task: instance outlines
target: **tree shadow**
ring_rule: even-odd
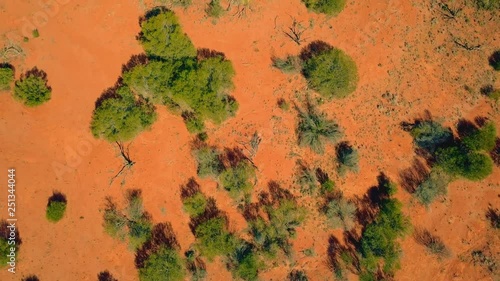
[[[135,262],[136,268],[144,268],[146,262],[152,254],[156,253],[161,247],[165,247],[170,249],[179,250],[180,246],[177,240],[174,232],[172,227],[170,223],[166,222],[167,223],[160,223],[155,225],[152,230],[151,237],[136,253],[135,258]]]
[[[183,200],[187,198],[191,197],[201,192],[200,187],[200,186],[192,176],[185,185],[181,185],[181,199]]]
[[[498,51],[493,52],[491,56],[488,59],[489,64],[496,70],[500,70],[500,50],[496,50]]]
[[[122,65],[122,73],[128,72],[134,68],[139,65],[146,65],[149,61],[148,56],[145,54],[138,54],[136,55],[132,55],[131,57],[127,63]]]
[[[113,276],[110,272],[106,270],[107,271],[103,271],[98,274],[98,281],[119,281],[113,277]]]
[[[498,208],[494,208],[490,205],[486,213],[486,217],[490,222],[491,226],[496,229],[499,229],[500,227],[500,211]]]
[[[478,130],[478,128],[476,124],[468,120],[464,119],[460,119],[457,124],[457,132],[459,137],[462,138],[471,134]]]
[[[235,148],[224,148],[224,150],[221,156],[221,160],[225,168],[233,167],[236,167],[240,162],[245,160],[249,160],[247,156],[243,153],[242,149],[238,147],[233,147]]]
[[[67,203],[67,200],[65,195],[58,191],[53,191],[53,193],[51,197],[49,197],[48,201],[47,206],[51,206],[49,205],[54,202]]]
[[[10,232],[10,228],[7,227],[11,224],[5,220],[0,220],[0,239],[7,241],[9,241],[11,230]],[[22,244],[22,240],[19,234],[18,228],[16,227],[14,232],[15,234],[15,239],[14,239],[16,247],[18,247]]]
[[[493,150],[490,153],[490,155],[495,164],[495,165],[500,166],[500,138],[496,138],[495,146]]]
[[[5,63],[0,63],[0,68],[7,68],[11,69],[15,74],[16,69],[15,68],[12,64],[4,62]]]
[[[271,180],[268,184],[269,192],[271,196],[273,204],[274,203],[278,203],[284,200],[295,200],[295,197],[288,190],[281,188],[280,184],[278,182]]]
[[[27,78],[32,76],[35,77],[39,78],[43,80],[45,84],[45,86],[50,92],[52,89],[48,84],[48,80],[47,75],[45,71],[38,69],[36,66],[31,69],[22,74],[21,73],[20,81],[22,81]]]
[[[300,58],[304,61],[306,61],[326,51],[333,49],[333,47],[329,44],[323,41],[319,40],[318,40],[310,43],[310,44],[303,48],[300,54]]]
[[[364,227],[370,223],[374,221],[379,211],[379,206],[382,201],[389,198],[391,194],[393,186],[388,177],[382,172],[377,176],[378,186],[373,186],[369,188],[366,194],[361,197],[358,196],[357,195],[353,201],[357,206],[356,216],[358,223]]]
[[[225,60],[226,60],[225,54],[222,52],[217,51],[206,48],[201,48],[197,49],[197,60],[200,61],[205,60],[211,58],[219,58],[224,61]]]
[[[195,233],[196,235],[196,230],[199,225],[212,219],[217,218],[222,218],[226,221],[225,225],[227,225],[229,221],[228,220],[226,213],[218,209],[215,199],[211,197],[209,197],[208,199],[207,197],[207,202],[205,210],[202,214],[196,217],[191,217],[191,219],[189,225],[190,229],[194,235]]]
[[[412,166],[408,168],[403,170],[399,174],[401,187],[411,194],[414,193],[418,187],[429,175],[430,171],[427,165],[422,161],[418,158],[416,156],[413,160]]]

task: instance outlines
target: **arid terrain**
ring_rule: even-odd
[[[411,234],[401,239],[401,268],[394,274],[394,280],[500,280],[500,231],[491,227],[486,215],[489,206],[500,208],[500,168],[495,166],[491,175],[480,181],[457,179],[448,186],[448,194],[425,208],[400,186],[400,172],[412,165],[416,153],[412,137],[399,126],[430,113],[435,120],[454,128],[459,119],[489,118],[500,129],[500,103],[481,95],[480,89],[486,85],[500,87],[500,73],[489,66],[487,57],[500,48],[500,13],[465,7],[459,18],[449,20],[430,1],[350,0],[339,15],[331,17],[309,11],[300,0],[252,0],[242,11],[235,7],[218,19],[208,18],[205,12],[207,1],[194,0],[188,8],[172,7],[183,29],[197,48],[209,48],[224,53],[235,69],[233,96],[240,105],[236,115],[219,125],[207,123],[208,142],[219,147],[240,147],[244,152],[255,131],[262,140],[252,161],[257,168],[253,199],[273,180],[297,196],[299,204],[308,208],[307,218],[292,240],[294,255],[290,260],[277,260],[260,271],[258,280],[284,280],[292,269],[304,270],[310,280],[336,280],[326,261],[331,234],[342,240],[342,230],[327,228],[310,196],[300,196],[295,179],[297,159],[326,170],[346,198],[360,197],[377,184],[377,176],[382,172],[399,185],[395,197],[399,199],[414,228],[424,227],[442,239],[451,254],[445,258],[437,258],[416,242]],[[17,225],[22,241],[14,275],[1,268],[0,280],[19,280],[33,273],[43,281],[96,280],[99,272],[107,270],[119,281],[140,280],[134,264],[134,252],[127,244],[107,235],[102,227],[106,196],[112,196],[120,205],[127,189],[141,189],[144,207],[155,223],[170,221],[183,254],[195,240],[189,226],[190,217],[183,209],[179,186],[198,173],[191,148],[192,135],[188,132],[181,116],[172,114],[163,107],[157,107],[158,121],[130,142],[129,151],[135,165],[110,182],[124,163],[116,146],[93,136],[89,128],[96,99],[117,80],[130,56],[145,52],[136,37],[140,30],[139,19],[148,10],[164,1],[121,0],[22,1],[0,1],[0,43],[16,48],[3,52],[1,59],[15,66],[16,77],[35,66],[46,71],[52,91],[51,101],[37,107],[27,107],[14,99],[8,91],[0,92],[0,177],[3,184],[8,168],[16,168]],[[293,105],[312,92],[301,74],[285,74],[273,67],[271,58],[297,54],[309,43],[316,40],[325,41],[349,55],[356,63],[359,79],[356,90],[346,98],[325,101],[318,107],[343,128],[345,137],[359,151],[359,172],[340,177],[335,172],[335,148],[329,144],[322,155],[297,145],[297,115]],[[227,213],[231,231],[243,234],[248,225],[233,199],[212,179],[197,179],[203,193],[216,199],[218,207]],[[45,218],[47,199],[56,190],[64,193],[69,201],[64,218],[54,225]],[[221,259],[207,262],[207,280],[232,280],[232,276]],[[306,26],[300,46],[284,33],[294,20]],[[487,251],[496,268],[492,270],[471,260],[471,251]],[[6,192],[2,185],[0,195],[0,218],[6,218]],[[290,110],[282,110],[276,105],[280,97],[291,102]],[[468,50],[456,42],[469,46],[480,45],[477,49]],[[38,29],[39,37],[30,38],[33,29]],[[348,273],[348,280],[359,280],[356,275]]]

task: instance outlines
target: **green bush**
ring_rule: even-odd
[[[105,93],[97,103],[96,101],[96,107],[93,113],[91,124],[91,131],[96,138],[102,138],[110,142],[123,141],[128,141],[133,139],[141,132],[150,128],[155,121],[157,117],[154,106],[143,99],[137,97],[131,92],[129,88],[122,86],[117,89],[108,97]]]
[[[231,257],[234,268],[234,275],[240,279],[248,281],[258,280],[258,273],[262,266],[258,259],[257,255],[253,250],[251,246],[245,243],[241,243],[244,245],[239,246]]]
[[[454,146],[446,148],[438,149],[436,154],[437,158],[437,164],[445,171],[451,175],[455,175],[463,177],[470,180],[482,180],[492,173],[493,167],[493,162],[489,155],[477,152],[470,152],[459,146]]]
[[[205,129],[203,121],[193,112],[188,112],[186,111],[182,113],[182,116],[187,128],[190,133],[199,133],[203,131]]]
[[[198,192],[194,195],[183,199],[183,204],[184,208],[188,214],[192,217],[197,217],[202,214],[207,206],[207,200],[205,196],[200,192]]]
[[[336,15],[340,13],[344,8],[346,3],[346,0],[302,0],[302,1],[306,6],[309,9],[314,12],[319,13],[323,13],[329,15]]]
[[[461,139],[462,143],[469,149],[473,151],[483,151],[488,152],[492,151],[495,147],[496,141],[496,130],[495,126],[493,122],[487,122],[484,126],[480,128],[475,130],[466,136]]]
[[[357,150],[346,142],[342,142],[342,143],[338,145],[336,149],[336,153],[338,164],[337,170],[341,176],[345,174],[348,171],[358,172],[359,170],[358,161],[359,163],[359,158]]]
[[[149,56],[170,59],[177,59],[185,57],[196,57],[196,50],[192,43],[185,33],[183,32],[176,16],[172,11],[160,8],[156,8],[148,13],[148,14],[141,24],[141,32],[138,37],[146,52]]]
[[[310,147],[315,153],[323,153],[324,151],[325,142],[335,143],[344,135],[338,125],[332,120],[328,119],[325,113],[318,111],[313,105],[309,105],[306,111],[299,110],[299,114],[298,115],[299,121],[297,129],[298,141],[299,145]]]
[[[234,167],[230,167],[222,172],[219,177],[222,185],[225,190],[229,191],[231,196],[236,197],[242,194],[248,194],[253,187],[253,183],[251,182],[255,177],[255,169],[252,164],[248,161],[241,161]]]
[[[299,57],[297,56],[288,55],[286,58],[282,58],[274,57],[272,59],[272,66],[280,70],[285,73],[296,73],[300,71],[302,67],[302,63]]]
[[[221,17],[224,13],[225,11],[220,2],[220,0],[210,0],[206,9],[205,10],[206,14],[210,17],[217,18]]]
[[[194,233],[198,241],[198,245],[201,253],[210,260],[217,256],[226,256],[234,252],[236,248],[237,241],[233,234],[227,230],[226,221],[224,217],[217,217],[208,220],[198,225],[195,230]]]
[[[308,278],[304,271],[298,270],[293,270],[289,273],[287,281],[308,281]]]
[[[440,147],[452,141],[453,139],[453,135],[450,129],[443,126],[437,122],[430,120],[425,120],[423,121],[418,121],[413,127],[410,132],[414,140],[415,144],[433,154],[439,146]]]
[[[106,233],[112,237],[120,240],[124,240],[127,234],[127,230],[126,228],[128,220],[124,214],[123,214],[117,209],[115,204],[108,200],[104,213],[103,217],[104,221],[103,226]]]
[[[22,242],[18,232],[18,228],[16,226],[15,233],[15,240],[9,240],[11,231],[8,227],[9,223],[5,220],[0,220],[0,268],[7,266],[7,263],[10,262],[10,257],[7,256],[11,253],[10,249],[15,247],[15,254],[16,260],[20,259],[18,255],[20,246]],[[15,241],[15,245],[12,245],[12,241]]]
[[[426,206],[430,205],[438,196],[442,196],[447,194],[447,187],[451,180],[451,178],[445,173],[439,169],[435,167],[431,172],[427,178],[419,185],[413,194],[420,202]]]
[[[198,164],[197,170],[197,174],[202,178],[210,176],[216,177],[223,171],[224,167],[220,159],[220,156],[216,149],[208,146],[204,146],[194,150],[194,154]]]
[[[492,10],[500,9],[500,0],[474,0],[475,4],[478,9],[490,10],[494,11]]]
[[[327,223],[329,227],[336,228],[342,228],[347,231],[351,230],[355,226],[356,214],[357,209],[354,203],[350,202],[341,196],[329,200],[322,210],[324,214],[327,218]]]
[[[148,259],[145,262],[144,267],[139,269],[139,279],[142,281],[179,281],[184,280],[185,276],[184,261],[176,251],[172,249],[162,246],[158,251],[150,255]]]
[[[355,62],[346,54],[341,50],[328,46],[328,48],[323,50],[311,53],[311,56],[307,58],[303,61],[303,66],[302,73],[307,80],[310,87],[318,92],[325,98],[343,98],[356,90],[358,79],[357,69]],[[314,42],[311,44],[327,44],[323,42],[322,43]],[[314,47],[309,46],[308,48],[314,49]]]
[[[14,70],[12,66],[8,64],[0,64],[0,91],[9,90],[12,83],[14,79]]]
[[[308,167],[301,164],[299,164],[298,169],[297,167],[296,179],[298,186],[299,184],[301,194],[306,195],[314,195],[316,192],[318,185],[318,179],[314,170]]]
[[[321,184],[321,190],[322,194],[329,193],[333,191],[334,191],[335,186],[335,182],[334,182],[330,179],[327,180]]]
[[[51,97],[51,93],[52,89],[47,83],[47,75],[44,71],[40,70],[39,71],[36,67],[21,76],[20,80],[16,81],[13,94],[14,98],[24,103],[24,105],[32,107],[40,105],[48,101]]]
[[[64,216],[66,210],[67,202],[65,195],[62,194],[58,192],[54,192],[52,196],[49,199],[47,205],[46,214],[46,218],[51,222],[56,222],[62,219]]]

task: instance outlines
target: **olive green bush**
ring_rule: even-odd
[[[341,142],[336,148],[336,153],[338,165],[337,168],[338,173],[342,176],[344,175],[349,171],[355,172],[359,172],[359,165],[358,167],[359,158],[357,150],[347,142]]]
[[[51,96],[52,89],[47,83],[47,74],[42,70],[40,70],[35,67],[22,75],[18,81],[16,80],[13,94],[14,98],[20,101],[25,105],[30,107],[34,107],[42,104],[50,100]]]
[[[235,251],[237,244],[237,239],[227,228],[227,223],[225,217],[217,217],[210,219],[203,222],[196,227],[194,234],[197,240],[200,251],[204,256],[211,260],[217,256],[226,256],[231,254]]]
[[[430,120],[423,120],[421,121],[417,121],[415,125],[411,129],[410,133],[414,139],[414,143],[418,146],[430,152],[430,153],[434,153],[438,147],[445,145],[453,140],[453,135],[450,129],[443,127],[440,123]]]
[[[302,1],[306,6],[306,7],[312,11],[317,13],[321,13],[329,15],[336,15],[340,13],[344,8],[346,3],[346,0],[302,0]]]
[[[224,189],[228,191],[232,197],[237,197],[242,194],[248,194],[251,190],[253,186],[253,181],[255,177],[255,169],[252,164],[248,161],[244,160],[244,161],[239,162],[236,166],[225,169],[220,175],[220,181]]]
[[[438,166],[451,175],[463,177],[467,179],[476,181],[484,179],[492,173],[493,169],[493,162],[490,156],[484,153],[480,152],[469,151],[461,146],[451,146],[451,147],[439,149],[436,154]]]
[[[451,180],[450,176],[443,171],[438,168],[434,168],[428,176],[417,188],[413,194],[418,201],[424,205],[428,206],[439,196],[443,196],[447,194],[447,187]]]
[[[9,90],[14,79],[14,68],[9,64],[0,64],[0,91]]]
[[[216,148],[211,147],[207,145],[202,146],[194,149],[193,152],[198,164],[197,167],[197,174],[202,178],[211,176],[217,178],[224,169],[223,164],[220,159],[220,155]]]
[[[354,203],[350,202],[341,195],[340,196],[336,196],[327,200],[327,203],[323,207],[321,211],[327,218],[327,226],[334,228],[342,228],[347,231],[351,230],[355,226],[356,214],[357,209]]]
[[[19,251],[22,241],[20,237],[18,228],[16,228],[14,232],[15,234],[15,239],[9,240],[11,231],[8,227],[10,223],[5,220],[0,220],[0,269],[8,265],[7,263],[11,261],[9,256],[7,256],[11,254],[11,248],[15,248],[14,252],[16,256],[17,260]],[[16,243],[12,245],[13,241]]]
[[[46,217],[50,222],[54,222],[54,223],[62,219],[64,216],[66,209],[67,204],[67,200],[65,195],[59,192],[54,192],[53,194],[48,200],[46,211]]]
[[[143,267],[139,269],[139,277],[141,281],[180,281],[185,280],[185,263],[184,261],[176,250],[165,246],[160,246],[160,249],[157,250],[152,254],[149,257],[145,262]]]

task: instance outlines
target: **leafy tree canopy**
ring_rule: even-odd
[[[180,256],[175,250],[162,246],[158,251],[152,254],[145,262],[144,267],[139,269],[139,277],[141,281],[179,281],[184,280],[185,276],[184,263],[183,259]]]
[[[329,15],[336,15],[341,12],[344,8],[346,3],[346,0],[302,0],[308,9],[309,9],[317,13],[323,13]]]
[[[7,90],[9,90],[11,84],[14,79],[14,71],[12,66],[8,64],[0,64],[0,91]]]
[[[47,82],[47,76],[45,72],[41,70],[38,70],[36,67],[21,76],[20,80],[16,81],[13,95],[15,99],[16,99],[22,102],[27,106],[32,107],[40,105],[50,100],[51,96],[51,89]]]

